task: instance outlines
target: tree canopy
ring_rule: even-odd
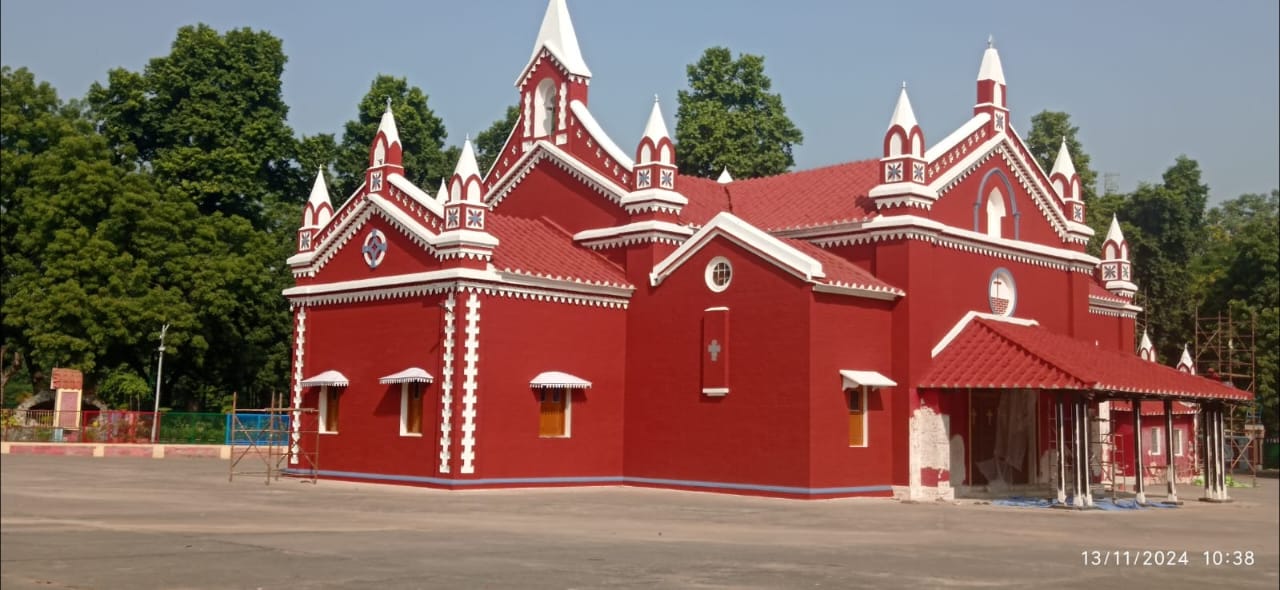
[[[706,50],[698,62],[687,67],[689,90],[679,90],[676,133],[680,173],[704,177],[713,177],[726,167],[735,178],[743,179],[781,174],[794,165],[793,146],[803,143],[803,135],[786,114],[780,94],[771,92],[772,82],[764,72],[764,57],[743,53],[735,60],[727,47],[713,47]]]

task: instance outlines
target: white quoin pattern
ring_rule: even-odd
[[[1129,258],[1129,248],[1122,232],[1117,218],[1114,216],[1102,248],[1102,258],[1098,265],[1099,278],[1107,290],[1118,296],[1131,299],[1137,289],[1132,280],[1132,270]]]

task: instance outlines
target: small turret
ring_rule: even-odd
[[[1132,298],[1137,289],[1132,280],[1132,271],[1129,256],[1129,248],[1122,232],[1117,218],[1113,214],[1113,219],[1102,247],[1102,258],[1098,265],[1099,279],[1107,290],[1118,296],[1126,298]]]
[[[565,0],[549,0],[530,59],[515,83],[521,94],[521,135],[527,150],[534,140],[544,137],[558,138],[565,133],[568,116],[568,105],[575,100],[587,104],[588,85],[591,73],[583,58]]]
[[[309,252],[315,248],[314,239],[317,233],[329,222],[333,214],[333,209],[321,169],[317,171],[317,176],[307,202],[304,206],[302,224],[298,231],[298,252]]]
[[[1050,182],[1062,203],[1063,213],[1074,222],[1085,223],[1085,207],[1081,191],[1080,180],[1075,168],[1067,146],[1066,138],[1064,137],[1052,169],[1049,176]]]
[[[721,184],[727,184],[732,183],[734,179],[730,174],[726,165],[722,170],[720,174],[717,179],[717,182]]]
[[[369,166],[366,172],[366,186],[369,192],[377,193],[383,190],[387,176],[392,173],[398,173],[403,174],[402,157],[403,149],[391,108],[391,103],[388,97],[386,109],[382,116],[370,149]]]
[[[675,222],[676,216],[688,200],[676,190],[679,175],[676,163],[676,149],[667,129],[657,96],[655,95],[651,110],[637,147],[630,192],[623,199],[623,204],[633,220],[648,219],[660,219]]]
[[[464,142],[458,164],[448,182],[448,198],[444,208],[444,229],[437,251],[443,260],[452,261],[451,265],[480,269],[484,269],[498,243],[497,239],[486,231],[486,215],[489,207],[483,201],[485,190],[482,184],[472,144],[468,136]]]
[[[880,160],[881,183],[870,191],[869,196],[881,207],[905,204],[927,207],[937,198],[936,193],[927,189],[927,169],[924,157],[925,149],[924,137],[913,111],[907,92],[906,83],[903,83],[883,141],[883,156]]]
[[[982,59],[977,79],[977,100],[974,110],[975,114],[985,112],[991,115],[991,123],[995,132],[1005,132],[1008,120],[1007,93],[1007,87],[999,54],[995,48],[993,37],[989,37]]]
[[[1184,349],[1182,353],[1179,361],[1176,367],[1178,371],[1194,375],[1196,373],[1193,360],[1186,345],[1184,345]]]
[[[1146,330],[1144,329],[1138,350],[1139,357],[1143,360],[1152,362],[1156,362],[1156,353],[1152,342]]]

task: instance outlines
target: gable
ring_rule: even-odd
[[[364,221],[353,224],[340,239],[327,261],[316,273],[310,284],[366,279],[429,271],[440,268],[440,262],[433,254],[429,247],[415,242],[402,228],[388,220],[385,216],[375,214],[367,217]]]
[[[628,223],[629,217],[617,201],[622,193],[603,194],[598,183],[591,183],[567,156],[550,152],[553,148],[540,141],[536,149],[540,153],[528,154],[530,161],[524,165],[524,170],[512,171],[517,178],[505,179],[499,186],[501,193],[491,195],[494,211],[505,215],[535,219],[545,217],[571,233],[593,228],[608,227]]]

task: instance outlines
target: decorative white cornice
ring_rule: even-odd
[[[684,195],[672,190],[652,188],[648,188],[627,193],[621,200],[621,204],[629,210],[633,206],[650,203],[655,201],[669,204],[678,207],[682,207],[688,204],[688,199]]]
[[[662,233],[677,237],[682,241],[695,233],[692,228],[665,221],[651,220],[634,222],[619,226],[585,230],[575,233],[573,239],[577,242],[589,243],[643,233]]]
[[[413,242],[435,255],[436,236],[414,218],[379,195],[371,194],[363,198],[357,209],[344,216],[333,234],[316,250],[291,256],[287,261],[292,268],[295,278],[314,277],[336,254],[375,214],[387,221],[401,232]]]
[[[563,289],[567,283],[573,285],[573,289],[579,293],[586,293],[610,297],[618,297],[629,298],[634,291],[634,287],[628,284],[612,282],[586,281],[570,277],[531,273],[510,269],[502,269],[497,272],[506,286],[533,287],[543,289]]]
[[[578,100],[572,100],[569,105],[570,110],[579,122],[596,141],[603,150],[628,172],[634,171],[634,162],[610,137],[603,128],[594,118],[585,104]]]
[[[859,285],[830,281],[825,283],[814,283],[813,290],[817,292],[852,296],[889,301],[893,301],[906,295],[905,291],[895,288],[889,288],[873,285]]]
[[[808,281],[817,278],[826,278],[820,262],[754,226],[727,212],[721,212],[666,258],[656,265],[650,275],[651,285],[656,286],[716,236],[721,235],[780,267]]]
[[[480,292],[500,296],[594,307],[626,308],[634,287],[594,283],[569,278],[544,277],[513,271],[482,270],[459,268],[323,284],[292,287],[282,292],[292,304],[313,306],[376,301],[423,296],[456,290]]]
[[[491,209],[495,209],[532,171],[537,164],[545,159],[567,171],[572,176],[619,206],[628,192],[612,180],[586,165],[548,141],[540,139],[533,144],[507,172],[490,187],[486,200]]]
[[[443,204],[439,202],[434,198],[403,176],[397,173],[390,173],[387,178],[388,182],[411,198],[418,204],[424,207],[429,211],[437,218],[443,218]]]

